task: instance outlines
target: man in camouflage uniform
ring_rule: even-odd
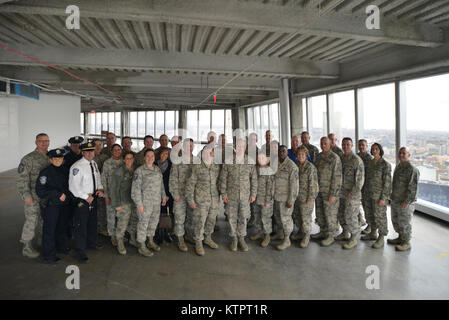
[[[191,170],[191,174],[186,184],[186,189],[185,196],[189,205],[193,210],[193,223],[195,246],[195,250],[198,255],[203,256],[204,254],[203,242],[213,249],[217,249],[218,245],[212,240],[211,235],[214,231],[214,228],[219,207],[219,194],[217,186],[220,170],[219,165],[213,163],[214,151],[207,145],[202,152],[202,160],[201,164],[194,165]]]
[[[357,244],[357,237],[359,236],[360,230],[358,219],[358,215],[360,208],[361,191],[364,183],[365,173],[363,162],[361,158],[352,152],[353,144],[352,139],[347,137],[342,140],[342,146],[344,153],[342,160],[342,185],[340,193],[340,204],[338,212],[338,220],[343,229],[342,233],[334,239],[339,240],[349,240],[343,244],[343,249],[353,249]]]
[[[297,149],[299,185],[299,193],[295,203],[293,214],[295,224],[298,228],[298,233],[292,236],[292,240],[297,240],[301,239],[300,246],[302,248],[308,247],[312,225],[312,218],[314,203],[319,191],[318,177],[316,167],[311,162],[307,161],[308,150],[305,146],[301,146]]]
[[[337,221],[337,217],[339,205],[339,197],[342,180],[342,169],[340,157],[338,155],[331,151],[330,140],[326,137],[322,137],[320,141],[322,152],[318,154],[316,161],[314,163],[317,169],[319,185],[319,192],[316,201],[316,215],[318,224],[320,228],[320,232],[311,236],[312,239],[323,239],[320,244],[323,246],[330,246],[334,241],[334,235],[338,230]]]
[[[301,141],[302,145],[306,147],[308,149],[309,155],[310,158],[312,163],[315,163],[316,158],[319,153],[319,149],[315,146],[311,144],[310,143],[310,136],[308,132],[306,131],[305,131],[301,133]]]
[[[107,236],[107,222],[106,209],[105,198],[101,197],[97,199],[97,205],[98,223],[97,230],[98,228],[98,233],[104,236]],[[109,157],[105,154],[101,153],[103,147],[100,139],[96,138],[91,141],[95,146],[95,155],[93,160],[95,161],[101,174],[102,172],[103,164]]]
[[[277,172],[275,173],[274,194],[274,213],[276,224],[280,227],[276,234],[273,238],[273,240],[279,239],[284,241],[276,247],[279,250],[283,250],[287,248],[291,245],[290,236],[294,228],[292,216],[293,208],[298,192],[298,167],[288,156],[288,148],[284,145],[280,145],[278,154],[279,162]]]
[[[187,202],[186,193],[186,185],[192,171],[193,160],[193,156],[192,154],[194,145],[192,139],[185,139],[183,143],[183,152],[181,156],[176,153],[178,148],[173,148],[171,152],[172,165],[169,180],[169,189],[174,201],[174,217],[175,221],[174,232],[178,239],[178,247],[180,251],[186,252],[188,249],[184,241],[184,234],[188,239],[192,238],[192,211]]]
[[[102,149],[101,153],[106,155],[108,158],[112,157],[112,152],[111,150],[116,141],[116,137],[114,133],[110,132],[106,135],[106,147]]]
[[[366,203],[365,198],[369,197],[365,190],[365,185],[367,181],[366,176],[366,172],[369,161],[373,158],[371,154],[368,151],[368,145],[366,140],[364,139],[359,139],[358,144],[358,148],[359,152],[357,154],[362,160],[364,164],[365,170],[365,182],[363,187],[362,188],[362,200],[361,200],[364,213],[365,213],[366,216]],[[361,211],[359,209],[358,221],[359,219],[359,226],[361,227],[366,224],[366,221]],[[370,233],[371,229],[370,225],[369,225],[361,232],[364,234]]]
[[[410,242],[412,233],[412,227],[411,222],[414,211],[418,193],[418,183],[420,174],[417,168],[416,168],[409,162],[410,154],[406,147],[402,147],[399,151],[398,156],[400,162],[396,167],[394,171],[393,177],[391,199],[391,216],[394,229],[400,235],[395,239],[389,239],[386,241],[390,244],[395,244],[398,251],[405,251],[411,248]]]
[[[136,205],[139,221],[137,225],[137,241],[139,245],[139,253],[145,256],[152,256],[153,254],[146,246],[145,241],[148,236],[148,246],[155,251],[160,251],[160,247],[154,242],[154,236],[160,217],[161,205],[165,206],[169,198],[166,194],[161,169],[154,164],[155,158],[154,151],[151,149],[146,151],[144,158],[146,163],[135,170],[133,180],[131,191],[131,197]]]
[[[246,154],[248,157],[249,164],[257,164],[257,157],[259,153],[259,149],[257,145],[258,137],[256,133],[251,133],[248,137],[248,148],[247,146]],[[250,204],[250,208],[251,214],[247,224],[248,229],[252,227],[255,223],[255,213],[257,209],[256,208],[256,201]]]
[[[144,154],[147,149],[151,149],[153,148],[154,140],[153,136],[149,135],[146,135],[144,138],[144,148],[136,154],[136,158],[135,163],[136,161],[136,166],[138,167],[144,164]]]
[[[23,228],[20,243],[21,241],[24,245],[22,252],[23,255],[30,258],[35,258],[39,256],[39,252],[35,251],[32,245],[32,241],[35,237],[37,230],[37,241],[39,242],[39,237],[42,237],[42,219],[40,213],[39,197],[37,195],[35,190],[36,180],[41,170],[50,165],[50,161],[46,154],[50,143],[48,135],[44,133],[41,133],[36,136],[35,145],[36,143],[36,149],[22,158],[18,167],[17,188],[18,192],[24,203],[25,222]]]
[[[248,163],[248,157],[245,156],[246,142],[242,139],[236,140],[236,152],[233,164],[223,164],[220,175],[220,191],[222,199],[225,204],[230,228],[230,235],[232,239],[230,246],[231,251],[237,251],[237,236],[241,249],[248,252],[248,247],[244,239],[247,232],[247,220],[250,215],[250,203],[254,202],[256,198],[257,188],[257,174],[255,165]]]
[[[338,144],[338,139],[336,135],[334,133],[330,133],[328,136],[329,139],[331,144],[331,151],[337,154],[340,158],[341,161],[343,159],[344,153],[342,149],[338,147],[337,142]]]
[[[113,246],[117,246],[116,231],[115,229],[116,225],[116,216],[115,209],[111,203],[111,196],[110,192],[112,175],[123,163],[121,156],[122,152],[121,145],[116,144],[111,147],[112,157],[108,159],[104,162],[103,169],[101,176],[102,184],[104,188],[104,196],[106,205],[107,227],[108,233],[111,238],[111,242]]]

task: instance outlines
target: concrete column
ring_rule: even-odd
[[[289,87],[289,79],[282,79],[281,88],[279,91],[279,103],[280,117],[281,133],[280,142],[285,145],[289,147],[290,146],[291,136],[290,108]]]
[[[246,130],[246,109],[241,107],[237,107],[232,109],[232,125],[233,135],[235,132],[235,130],[240,129],[240,134],[244,134]]]
[[[357,87],[354,90],[354,96],[355,116],[355,139],[354,144],[357,151],[358,141],[358,140],[362,138],[364,136],[363,115],[363,106],[359,104],[359,100],[358,96],[359,96]]]
[[[181,139],[185,139],[187,137],[182,133],[186,132],[187,126],[187,110],[183,109],[182,109],[180,110],[179,110],[178,129],[178,133],[179,135],[183,135]]]
[[[129,135],[129,112],[127,111],[121,111],[121,124],[120,137],[122,138]]]
[[[305,110],[305,106],[303,106],[302,97],[294,96],[293,96],[291,101],[290,110],[291,130],[291,134],[292,136],[296,135],[300,135],[301,133],[302,132],[308,130],[303,126],[304,118],[306,117]]]

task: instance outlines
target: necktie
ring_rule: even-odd
[[[94,191],[93,191],[92,195],[94,195],[96,191],[96,181],[95,177],[94,170],[92,162],[90,164],[92,176],[93,182],[93,187]]]

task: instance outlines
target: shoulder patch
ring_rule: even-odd
[[[40,180],[41,185],[45,185],[47,181],[47,177],[46,176],[42,176],[39,178],[39,182]]]
[[[72,171],[73,175],[75,176],[79,171],[79,169],[78,168],[74,168]]]
[[[23,172],[25,168],[25,166],[23,162],[20,162],[19,166],[18,167],[18,172],[19,174]]]
[[[136,173],[134,173],[133,179],[134,181],[138,179],[138,174]]]

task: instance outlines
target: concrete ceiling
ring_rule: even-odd
[[[412,64],[432,62],[448,53],[445,29],[449,27],[449,0],[190,0],[95,0],[62,1],[58,0],[22,1],[0,1],[0,43],[71,72],[76,75],[99,84],[125,98],[118,104],[105,103],[102,108],[165,108],[196,107],[203,101],[201,107],[234,107],[277,97],[282,78],[293,79],[296,92],[359,78],[368,71],[376,73],[376,69],[361,61],[390,53],[391,62],[379,72],[390,72],[400,68],[408,68]],[[51,85],[95,97],[95,99],[83,99],[83,107],[87,110],[111,95],[71,77],[62,72],[41,66],[16,54],[0,49],[0,75],[13,78]],[[365,9],[368,4],[378,4],[382,15],[381,30],[368,30],[365,25],[366,16]],[[77,5],[80,10],[80,30],[68,30],[65,26],[67,5]],[[205,98],[226,83],[229,84],[217,94],[217,103]],[[351,66],[358,61],[357,73]],[[406,59],[409,55],[424,58]]]

